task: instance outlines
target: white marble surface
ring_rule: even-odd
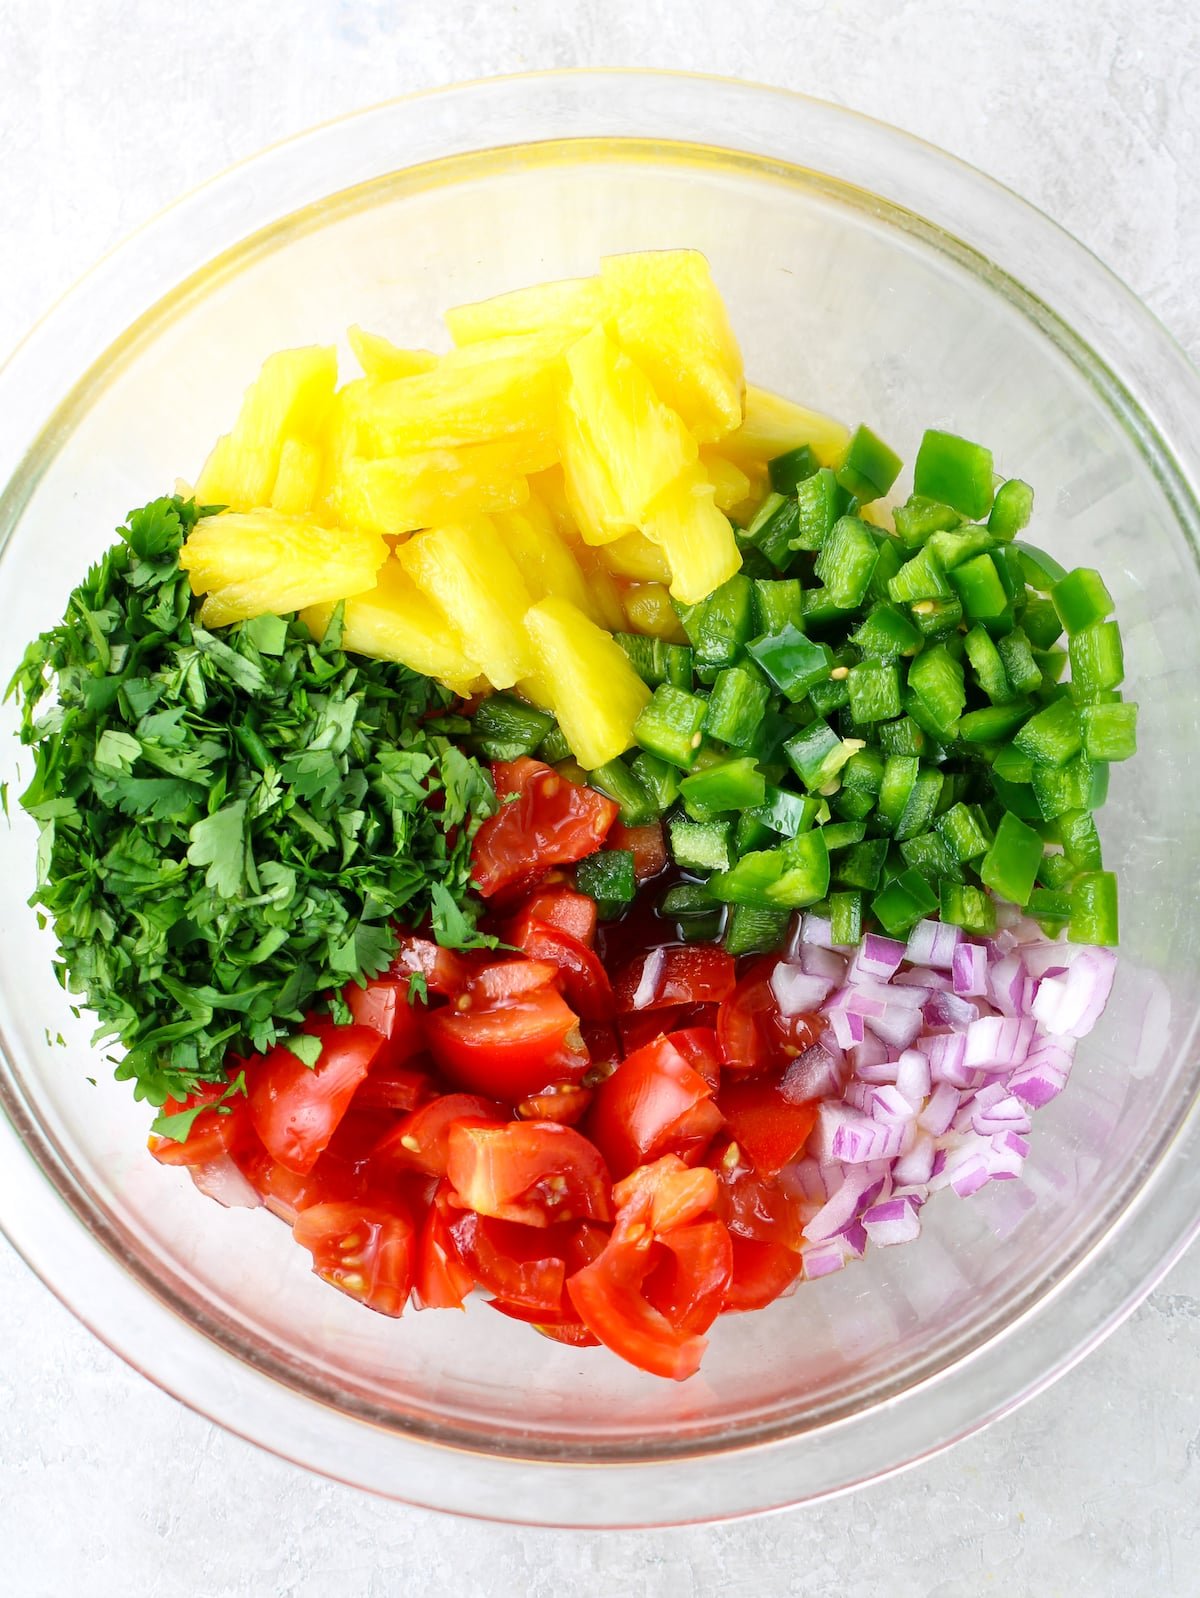
[[[1200,356],[1200,20],[1187,0],[738,0],[517,0],[342,0],[174,0],[1,0],[0,22],[0,351],[102,251],[179,192],[265,144],[314,122],[403,91],[488,73],[567,65],[657,65],[727,73],[801,88],[888,119],[957,153],[1024,193],[1082,238],[1147,300],[1195,357]],[[0,1592],[7,1598],[153,1598],[381,1598],[394,1593],[480,1595],[620,1594],[624,1598],[804,1595],[835,1598],[1188,1598],[1200,1592],[1200,1256],[1195,1250],[1122,1330],[1048,1394],[934,1462],[835,1504],[755,1522],[669,1534],[569,1534],[460,1523],[381,1502],[311,1477],[219,1432],[145,1383],[90,1338],[0,1243]]]

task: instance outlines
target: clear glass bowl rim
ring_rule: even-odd
[[[787,90],[692,74],[586,69],[491,78],[396,99],[308,130],[235,166],[168,208],[102,259],[34,328],[0,372],[0,535],[7,538],[93,370],[136,341],[139,319],[239,245],[294,212],[389,172],[479,150],[586,137],[716,146],[803,167],[810,144],[821,151],[821,171],[913,215],[997,283],[1011,280],[1048,335],[1091,360],[1168,468],[1185,531],[1196,526],[1200,454],[1184,423],[1200,406],[1200,375],[1150,312],[1092,254],[1034,207],[966,164],[876,120]],[[831,1496],[915,1463],[1018,1405],[1074,1365],[1140,1303],[1200,1229],[1182,1173],[1200,1151],[1200,1108],[1183,1108],[1173,1136],[1126,1209],[1033,1307],[965,1356],[888,1402],[817,1430],[748,1445],[734,1432],[717,1453],[617,1464],[590,1464],[583,1449],[558,1461],[499,1453],[482,1435],[478,1447],[445,1446],[374,1425],[273,1374],[269,1357],[251,1365],[199,1326],[118,1248],[67,1168],[40,1134],[4,1056],[0,1068],[0,1227],[46,1285],[108,1346],[159,1386],[221,1425],[299,1464],[396,1499],[469,1515],[544,1525],[670,1525],[725,1518]],[[196,261],[196,239],[208,240],[208,259]],[[1069,326],[1054,312],[1070,306]]]

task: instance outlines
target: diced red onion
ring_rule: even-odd
[[[948,1082],[958,1088],[966,1088],[974,1086],[977,1080],[975,1070],[965,1065],[966,1037],[964,1032],[930,1034],[917,1040],[916,1047],[929,1058],[931,1076],[933,1083]]]
[[[929,1062],[926,1056],[917,1049],[908,1049],[902,1053],[896,1067],[895,1085],[917,1112],[931,1091],[931,1076]]]
[[[1073,1058],[1074,1040],[1043,1036],[1035,1044],[1024,1062],[1008,1078],[1008,1087],[1013,1095],[1035,1109],[1042,1107],[1061,1092],[1066,1086]]]
[[[813,944],[825,949],[832,949],[836,947],[832,935],[832,924],[828,918],[818,916],[811,912],[806,912],[802,919],[799,936],[802,943]]]
[[[843,1228],[838,1235],[852,1252],[855,1258],[861,1258],[865,1252],[868,1241],[868,1236],[861,1222],[857,1218]]]
[[[1063,976],[1042,978],[1031,1008],[1034,1016],[1049,1032],[1079,1038],[1090,1032],[1101,1014],[1110,994],[1117,960],[1110,949],[1084,949],[1073,961]]]
[[[838,1185],[831,1190],[828,1200],[804,1227],[804,1236],[812,1243],[832,1237],[855,1218],[865,1195],[880,1184],[880,1176],[870,1166],[846,1169]]]
[[[815,1044],[798,1056],[789,1064],[779,1085],[780,1094],[787,1103],[797,1104],[816,1099],[827,1098],[842,1092],[842,1077],[838,1064],[828,1050],[820,1044]]]
[[[801,943],[793,955],[793,960],[797,960],[805,972],[812,976],[826,978],[833,986],[842,983],[845,978],[847,963],[845,957],[838,952],[815,945]]]
[[[983,1017],[968,1024],[965,1034],[965,1067],[972,1069],[991,1069],[997,1067],[1014,1067],[1023,1063],[1027,1056],[1034,1036],[1035,1026],[1031,1018],[999,1017]]]
[[[898,1186],[921,1185],[927,1183],[931,1175],[936,1151],[933,1136],[925,1131],[918,1131],[909,1149],[897,1159],[893,1166],[893,1178]]]
[[[988,992],[987,972],[988,974],[987,950],[980,944],[961,942],[954,951],[952,967],[953,992],[963,997],[986,997]]]
[[[828,996],[833,984],[828,978],[808,973],[800,966],[780,962],[773,970],[770,981],[771,990],[781,1013],[786,1017],[817,1012]]]
[[[893,987],[901,988],[910,986],[926,988],[931,991],[946,991],[952,989],[952,979],[943,972],[935,971],[928,967],[913,967],[898,972],[892,980]]]
[[[1027,1139],[1013,1131],[1005,1131],[990,1137],[990,1153],[985,1156],[991,1178],[1001,1180],[1018,1178],[1022,1173],[1029,1147]]]
[[[1029,975],[1039,980],[1044,976],[1063,974],[1079,955],[1086,952],[1088,946],[1071,944],[1066,942],[1043,942],[1039,945],[1022,947],[1020,957]]]
[[[841,1048],[848,1050],[863,1042],[866,1036],[866,1025],[862,1015],[839,1007],[825,1011],[830,1022],[836,1041]]]
[[[958,1088],[946,1080],[937,1082],[924,1109],[918,1117],[918,1125],[935,1137],[941,1136],[948,1130],[959,1107],[961,1097]]]
[[[917,1110],[894,1084],[884,1084],[870,1089],[870,1101],[866,1109],[873,1119],[889,1126],[903,1126],[914,1119]]]
[[[815,1280],[840,1270],[852,1259],[856,1257],[843,1238],[836,1236],[805,1245],[801,1250],[804,1277],[808,1280]]]
[[[199,1165],[188,1167],[190,1178],[198,1190],[227,1208],[258,1208],[263,1201],[228,1153],[222,1153],[212,1160]]]
[[[893,1197],[871,1206],[863,1215],[862,1224],[869,1240],[877,1246],[889,1246],[914,1240],[920,1234],[921,1224],[917,1211],[908,1199]]]
[[[980,1012],[979,1006],[970,1000],[949,992],[938,991],[931,995],[923,1007],[924,1020],[929,1027],[962,1027],[979,1018]]]
[[[1012,952],[992,966],[989,975],[989,987],[992,1000],[1003,1015],[1011,1017],[1019,1015],[1022,1002],[1027,972],[1019,956]]]
[[[872,1018],[867,1018],[867,1025],[883,1042],[894,1048],[904,1050],[913,1042],[921,1030],[923,1019],[920,1009],[906,1005],[887,1005],[882,1014]]]
[[[1002,1097],[985,1106],[980,1103],[982,1095],[977,1095],[972,1107],[972,1128],[982,1135],[993,1135],[1009,1131],[1020,1134],[1030,1132],[1032,1123],[1027,1107],[1016,1097],[1002,1091]]]
[[[868,980],[888,981],[896,972],[905,957],[905,945],[899,941],[875,934],[866,934],[851,963],[847,975],[847,980],[852,983]]]
[[[947,970],[952,968],[954,953],[962,938],[961,929],[949,923],[921,920],[911,929],[904,958],[918,966],[924,965]]]
[[[886,1126],[843,1102],[826,1102],[819,1107],[816,1138],[819,1157],[839,1161],[847,1165],[860,1165],[881,1160],[891,1160],[900,1154],[903,1140],[903,1126]]]
[[[638,1010],[651,1006],[659,995],[662,975],[666,959],[666,948],[658,948],[648,952],[644,958],[639,981],[630,1001],[632,1010]]]

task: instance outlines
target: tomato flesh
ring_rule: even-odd
[[[662,824],[658,822],[637,826],[627,826],[618,820],[613,826],[608,839],[608,846],[613,849],[626,850],[633,854],[635,874],[639,883],[650,881],[660,875],[668,866],[668,854]]]
[[[608,976],[596,955],[571,934],[525,914],[513,925],[508,932],[508,941],[528,955],[532,961],[549,962],[557,973],[566,1000],[582,1020],[605,1020],[612,1014],[613,992]]]
[[[782,1016],[770,985],[770,977],[775,961],[768,959],[756,964],[738,984],[735,991],[719,1008],[717,1026],[723,1064],[731,1071],[755,1072],[783,1067],[815,1043],[820,1033],[820,1026],[810,1017],[801,1016],[786,1018]]]
[[[724,1297],[724,1311],[741,1312],[764,1308],[784,1293],[798,1280],[802,1267],[801,1254],[778,1243],[731,1235],[731,1275]]]
[[[395,1317],[402,1315],[413,1281],[414,1245],[413,1229],[407,1217],[382,1209],[348,1203],[323,1203],[304,1210],[294,1224],[293,1235],[313,1256],[313,1271],[323,1280],[380,1313]]]
[[[383,1040],[374,1063],[374,1069],[390,1069],[402,1065],[424,1049],[420,1014],[417,1008],[408,1003],[408,979],[383,978],[371,981],[362,986],[352,982],[343,989],[343,996],[355,1024],[366,1027],[378,1033]]]
[[[578,1027],[578,1018],[554,987],[545,986],[509,999],[466,998],[466,1009],[449,1006],[429,1014],[425,1027],[431,1053],[447,1080],[457,1087],[514,1102],[539,1092],[550,1083],[580,1081],[590,1065]]]
[[[471,1094],[448,1094],[439,1097],[406,1117],[378,1142],[374,1153],[380,1161],[414,1169],[438,1177],[447,1176],[450,1132],[458,1122],[466,1120],[472,1123],[502,1122],[506,1118],[503,1106],[493,1099]]]
[[[619,812],[616,803],[592,789],[570,782],[545,764],[527,758],[493,765],[493,782],[501,802],[499,810],[482,824],[472,845],[472,879],[479,892],[486,898],[528,887],[552,866],[575,863],[600,848]]]
[[[758,1171],[767,1176],[774,1176],[800,1156],[816,1121],[817,1103],[813,1100],[794,1104],[784,1097],[776,1078],[758,1076],[732,1080],[722,1088],[718,1102],[728,1124],[730,1134]]]
[[[277,1045],[263,1059],[248,1062],[246,1069],[250,1120],[267,1151],[277,1163],[298,1174],[307,1174],[327,1145],[381,1046],[380,1034],[366,1027],[337,1025],[317,1018],[305,1024],[304,1032],[319,1039],[322,1047],[316,1067],[309,1068],[285,1045]]]
[[[557,1123],[519,1121],[496,1127],[459,1121],[450,1128],[447,1176],[462,1204],[482,1215],[542,1227],[564,1220],[607,1220],[611,1218],[611,1178],[595,1145],[572,1129]]]
[[[194,1167],[210,1165],[222,1159],[245,1134],[247,1118],[246,1101],[237,1094],[219,1109],[215,1107],[228,1091],[228,1083],[201,1084],[184,1102],[167,1099],[160,1113],[164,1116],[174,1115],[203,1105],[215,1106],[200,1111],[193,1121],[185,1141],[152,1133],[148,1141],[149,1151],[161,1164]]]
[[[670,1038],[662,1037],[627,1056],[614,1072],[597,1086],[588,1122],[589,1134],[602,1153],[613,1175],[619,1178],[665,1153],[682,1153],[679,1144],[690,1146],[696,1139],[686,1117],[711,1098],[712,1088],[691,1066]],[[710,1119],[710,1137],[722,1121],[719,1111]]]
[[[553,926],[570,935],[586,947],[591,948],[595,940],[597,924],[597,908],[594,900],[568,887],[544,886],[532,894],[523,907],[522,916]]]
[[[706,945],[660,947],[637,957],[621,972],[614,984],[614,997],[619,1012],[642,1011],[688,1004],[719,1003],[732,995],[736,985],[736,961],[724,949]]]

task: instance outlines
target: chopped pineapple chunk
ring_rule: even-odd
[[[531,608],[524,621],[537,663],[537,676],[547,691],[564,736],[581,765],[591,770],[617,757],[633,744],[633,725],[650,694],[618,644],[565,599],[547,598]]]
[[[420,590],[442,609],[495,689],[509,688],[535,668],[522,620],[531,600],[518,568],[501,539],[495,524],[484,516],[472,520],[418,532],[397,550],[397,559]]]
[[[575,554],[586,581],[589,599],[588,612],[599,624],[611,631],[622,630],[626,624],[619,589],[613,575],[605,565],[602,552],[582,544],[575,548]]]
[[[388,553],[386,542],[375,533],[323,527],[304,517],[288,517],[267,509],[244,513],[232,512],[198,521],[180,552],[180,566],[188,572],[194,593],[208,595],[199,615],[203,626],[220,626],[266,613],[285,614],[322,601],[346,598],[370,590]]]
[[[470,364],[451,356],[442,359],[432,371],[373,385],[356,420],[364,452],[387,456],[437,448],[453,448],[515,435],[533,435],[548,440],[554,435],[556,358],[548,358],[544,350],[527,349]]]
[[[671,571],[663,551],[639,532],[632,532],[605,546],[603,550],[603,561],[615,575],[640,582],[670,583]]]
[[[445,319],[455,343],[460,346],[513,335],[552,330],[568,335],[580,335],[601,320],[603,315],[603,296],[599,278],[593,277],[555,281],[519,289],[484,301],[461,305],[446,312]]]
[[[299,438],[288,438],[284,442],[281,452],[279,466],[271,496],[271,508],[285,515],[304,515],[311,511],[319,491],[323,467],[323,453],[318,445]]]
[[[578,427],[579,433],[603,468],[612,492],[611,501],[601,494],[585,505],[579,528],[588,539],[590,523],[612,536],[640,527],[645,511],[658,494],[697,458],[697,444],[676,413],[660,402],[643,370],[618,348],[600,327],[573,343],[565,356],[569,374],[563,410]],[[564,469],[570,494],[575,463],[564,453]],[[576,494],[590,492],[589,486],[576,479]]]
[[[365,459],[353,456],[344,462],[339,479],[331,485],[331,502],[339,519],[347,524],[371,528],[389,536],[403,534],[416,529],[521,506],[529,499],[526,473],[545,468],[554,448],[534,435],[514,435],[509,438],[453,449],[438,449],[379,459]]]
[[[699,443],[718,440],[741,424],[744,381],[741,353],[705,256],[695,250],[667,250],[609,256],[600,263],[607,324],[621,346],[644,369],[660,399],[677,412]]]
[[[355,324],[348,329],[347,336],[353,352],[367,378],[378,381],[386,381],[433,370],[439,358],[430,351],[422,349],[405,349],[397,346],[383,336],[369,332]]]
[[[850,436],[849,430],[839,421],[749,384],[746,391],[745,417],[740,427],[721,440],[721,452],[744,469],[749,465],[762,465],[776,456],[802,444],[809,444],[821,465],[836,466],[842,461]]]
[[[246,394],[232,431],[218,440],[195,485],[200,503],[225,505],[239,512],[269,505],[285,441],[290,437],[318,443],[332,403],[337,379],[336,351],[331,347],[315,346],[281,351],[268,357]]]
[[[750,477],[737,465],[726,457],[709,449],[703,448],[700,453],[705,472],[714,488],[714,500],[718,509],[728,515],[752,497],[753,487]]]
[[[344,608],[342,646],[347,649],[376,658],[395,660],[417,672],[436,678],[454,691],[467,694],[481,682],[478,664],[471,658],[462,639],[441,610],[419,590],[393,556],[385,562],[372,589],[346,601]],[[304,608],[301,616],[316,639],[322,638],[335,606],[332,601]]]
[[[635,632],[662,638],[666,642],[687,644],[688,640],[666,586],[656,582],[644,582],[631,585],[623,591],[622,601],[629,629]]]
[[[661,547],[672,573],[670,591],[673,597],[687,604],[699,602],[738,571],[742,560],[728,519],[715,507],[713,486],[698,465],[680,476],[656,501],[644,523],[645,536]]]
[[[524,510],[497,514],[494,521],[505,546],[520,571],[531,598],[535,602],[553,594],[566,598],[587,614],[594,614],[588,585],[571,549],[558,535],[549,512],[540,503],[531,500]]]

